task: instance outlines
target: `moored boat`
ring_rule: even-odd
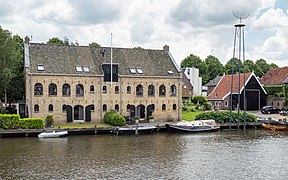
[[[169,131],[174,132],[203,132],[212,131],[216,131],[220,129],[220,126],[217,125],[215,121],[216,120],[195,120],[197,121],[187,122],[180,122],[176,124],[165,124],[166,127]]]
[[[288,131],[288,124],[287,122],[279,121],[271,120],[267,120],[269,121],[263,121],[262,123],[262,127],[266,129],[272,130],[283,131]]]
[[[127,127],[117,127],[113,130],[115,134],[135,134],[136,130],[136,126],[129,126]],[[158,128],[155,126],[138,126],[137,129],[138,133],[141,134],[147,133],[151,133]]]
[[[57,132],[53,131],[54,132],[43,132],[38,135],[39,138],[58,138],[64,136],[68,134],[68,131],[61,131]]]

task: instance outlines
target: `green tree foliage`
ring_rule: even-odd
[[[60,39],[56,37],[52,37],[54,38],[50,38],[47,42],[47,44],[53,44],[64,45],[64,44],[63,40]]]
[[[259,74],[258,76],[260,77],[266,73],[271,69],[273,68],[271,67],[275,65],[272,65],[272,66],[265,61],[267,60],[261,59],[260,59],[256,61],[255,64],[262,70],[263,74]]]
[[[18,35],[12,36],[11,32],[5,30],[0,27],[0,99],[6,103],[8,102],[16,101],[23,98],[24,94],[23,61],[23,41]]]
[[[242,73],[244,72],[243,68],[242,61],[238,61],[240,60],[236,58],[232,58],[225,64],[224,68],[225,66],[225,73],[228,74],[232,74],[232,61],[234,65],[234,73],[235,75],[238,71],[238,64],[240,64],[240,72]]]
[[[89,46],[100,48],[101,46],[101,45],[95,42],[91,42],[90,44],[89,42]]]
[[[125,118],[116,112],[107,112],[104,116],[103,121],[104,119],[104,123],[113,125],[114,126],[122,126],[126,124],[126,122]]]
[[[204,61],[207,67],[207,71],[208,79],[205,81],[207,82],[212,79],[213,79],[218,75],[223,75],[224,71],[224,67],[223,66],[219,60],[219,59],[214,56],[210,55],[206,57],[205,61]],[[202,83],[205,84],[207,83]]]

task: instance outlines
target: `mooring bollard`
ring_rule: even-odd
[[[139,120],[136,120],[136,124],[135,122],[136,126],[135,131],[135,135],[138,136],[138,126]]]

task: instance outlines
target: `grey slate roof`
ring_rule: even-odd
[[[204,85],[205,86],[216,86],[220,80],[221,80],[222,76],[217,75],[214,79],[209,81],[209,82]]]
[[[110,63],[110,47],[103,47],[99,48],[87,46],[78,46],[56,45],[46,44],[30,43],[30,73],[40,73],[37,69],[38,64],[43,64],[44,68],[44,73],[57,74],[84,74],[101,75],[103,74],[101,66],[106,63]],[[119,75],[146,76],[170,76],[167,70],[170,69],[174,72],[173,77],[180,77],[180,75],[173,63],[167,52],[163,50],[154,50],[135,48],[131,49],[127,48],[113,48],[113,64],[115,63],[119,64]],[[76,72],[76,65],[87,66],[91,69],[89,73],[81,72]],[[129,67],[141,67],[144,74],[131,74]],[[105,56],[102,57],[101,53],[105,48]]]

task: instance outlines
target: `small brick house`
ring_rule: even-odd
[[[232,76],[230,73],[229,75],[223,75],[215,87],[212,91],[208,96],[208,101],[212,103],[213,107],[216,109],[226,109],[226,110],[230,109],[231,104],[234,110],[237,106],[238,101],[239,79],[239,75],[234,73],[233,77],[232,100],[230,103],[231,86]],[[266,92],[257,78],[253,72],[251,73],[244,73],[240,74],[240,109],[244,111],[244,86],[245,84],[246,96],[246,110],[258,110],[266,104]]]

